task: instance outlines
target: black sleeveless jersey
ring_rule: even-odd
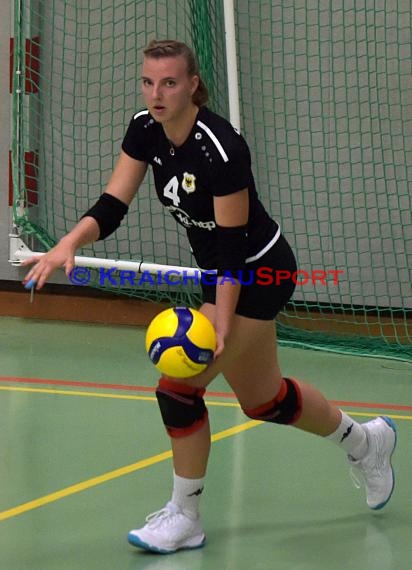
[[[256,260],[267,251],[279,236],[279,228],[276,222],[271,219],[258,198],[252,173],[250,151],[244,139],[228,121],[203,106],[199,111],[194,126],[183,145],[175,147],[168,141],[161,124],[156,122],[147,110],[136,113],[130,123],[122,144],[123,151],[132,158],[149,163],[153,170],[156,190],[159,200],[178,222],[186,228],[189,241],[198,266],[203,269],[215,269],[218,265],[213,197],[229,195],[248,187],[249,195],[248,245],[246,262]]]

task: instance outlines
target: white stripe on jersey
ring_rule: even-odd
[[[222,146],[217,138],[211,130],[202,122],[198,120],[197,125],[203,129],[209,136],[215,145],[220,154],[225,162],[229,162],[229,159]]]
[[[279,238],[281,233],[280,227],[278,224],[278,229],[274,237],[270,240],[266,246],[255,255],[248,258],[246,258],[245,263],[250,263],[257,260],[270,250],[273,245],[277,242]]]
[[[143,115],[145,115],[149,114],[149,111],[148,110],[145,110],[141,111],[137,113],[133,116],[133,119],[137,119],[139,117]]]
[[[270,241],[255,255],[245,259],[245,263],[250,263],[259,259],[273,247],[278,240],[281,234],[280,226],[278,226],[278,229],[276,233]],[[199,267],[200,271],[203,272],[217,272],[217,269],[213,269],[209,270],[205,269]]]

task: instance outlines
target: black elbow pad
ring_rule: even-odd
[[[222,275],[228,271],[234,276],[243,269],[247,255],[248,239],[247,226],[227,227],[216,225],[216,236],[218,255],[218,264],[217,271],[218,275]]]
[[[128,211],[128,206],[117,198],[107,193],[103,193],[98,200],[82,217],[83,218],[88,216],[94,218],[98,224],[100,230],[99,239],[100,240],[104,239],[110,235],[119,227],[121,222]]]

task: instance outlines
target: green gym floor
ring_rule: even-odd
[[[412,364],[381,359],[354,357],[281,347],[280,356],[284,373],[311,382],[358,420],[363,422],[382,414],[390,415],[398,425],[398,446],[394,458],[397,484],[391,502],[379,513],[368,510],[362,490],[357,490],[352,483],[344,455],[335,445],[294,429],[248,421],[221,378],[216,379],[207,394],[213,434],[212,455],[201,509],[207,538],[206,548],[163,556],[136,550],[125,541],[128,530],[142,525],[146,515],[163,507],[171,492],[171,457],[169,443],[160,420],[153,390],[158,376],[144,352],[144,328],[0,318],[0,570],[323,570],[411,570],[412,506]]]

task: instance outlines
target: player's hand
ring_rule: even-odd
[[[215,360],[223,353],[225,346],[225,340],[223,335],[218,332],[216,334],[217,345],[214,354],[214,360]]]
[[[35,255],[23,261],[21,265],[26,266],[32,265],[32,267],[23,280],[23,285],[31,287],[30,284],[38,290],[41,289],[51,274],[58,268],[63,267],[68,277],[74,266],[75,249],[72,245],[62,240],[48,252],[41,256]]]

